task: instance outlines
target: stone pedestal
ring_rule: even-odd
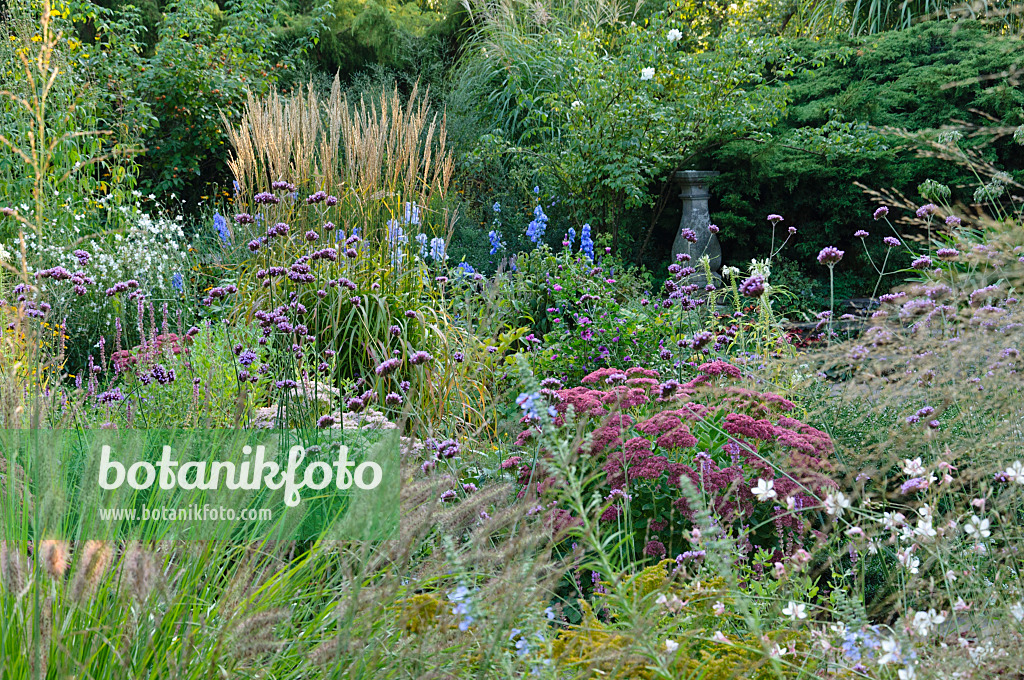
[[[680,253],[689,253],[692,259],[690,265],[697,269],[697,277],[703,282],[703,273],[697,262],[704,254],[709,257],[712,272],[717,273],[721,265],[722,257],[720,245],[716,235],[707,230],[710,223],[708,203],[709,194],[708,187],[710,179],[721,174],[716,171],[708,171],[686,170],[673,173],[672,181],[680,186],[680,197],[683,203],[682,217],[673,243],[672,252],[673,258]],[[682,233],[683,229],[691,229],[697,236],[696,242],[692,243],[683,238]]]

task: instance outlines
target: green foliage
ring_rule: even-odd
[[[288,43],[308,34],[310,27],[316,25],[316,41],[308,46],[306,58],[297,64],[300,74],[298,78],[286,77],[282,79],[286,84],[301,85],[318,73],[332,76],[336,73],[355,86],[368,73],[377,78],[397,79],[405,92],[418,80],[440,85],[452,60],[454,34],[460,29],[461,5],[453,0],[442,8],[433,3],[404,2],[396,0],[328,0],[321,6],[304,7],[300,5],[279,15],[278,41]],[[379,82],[372,87],[361,89],[380,90]]]
[[[891,187],[913,198],[927,178],[954,188],[975,183],[973,174],[928,154],[919,156],[915,147],[886,132],[886,127],[917,129],[951,127],[968,131],[991,123],[985,115],[1012,125],[1020,124],[1024,92],[1019,85],[986,76],[1007,70],[1017,58],[1017,41],[990,33],[978,22],[927,22],[912,29],[863,39],[843,39],[830,42],[794,41],[794,50],[809,59],[827,49],[835,54],[816,70],[797,74],[786,82],[793,99],[786,117],[768,139],[731,142],[715,152],[711,165],[724,173],[713,182],[711,214],[719,227],[726,263],[749,259],[768,249],[771,235],[764,216],[777,212],[798,229],[791,256],[812,278],[821,279],[824,273],[812,258],[825,245],[836,245],[848,252],[842,266],[836,269],[838,297],[869,294],[874,281],[868,261],[852,235],[859,228],[871,230],[871,214],[875,205],[854,182],[876,187]],[[965,148],[1000,166],[1017,173],[1024,166],[1020,150],[1006,138],[990,143],[984,135],[964,140]],[[952,201],[971,202],[971,195],[956,192]],[[878,243],[877,259],[884,253]]]
[[[937,18],[978,17],[987,19],[1000,29],[1020,30],[1021,25],[1019,16],[1020,6],[1012,0],[986,0],[968,8],[954,0],[920,0],[897,2],[893,0],[846,0],[846,8],[848,13],[850,34],[875,34],[891,30],[906,30],[918,23]]]
[[[498,14],[488,17],[466,53],[457,81],[458,101],[472,105],[472,113],[491,136],[483,140],[497,155],[516,155],[554,193],[577,224],[587,221],[617,237],[623,215],[652,202],[648,186],[693,159],[693,155],[707,144],[767,126],[780,115],[785,97],[784,89],[766,87],[773,74],[791,69],[787,52],[777,42],[757,36],[729,23],[727,16],[716,8],[679,1],[650,16],[642,25],[627,25],[616,20],[581,20],[576,24],[552,15],[534,21]]]
[[[225,177],[227,145],[221,115],[233,121],[241,115],[247,90],[261,95],[271,89],[276,79],[276,66],[270,62],[271,33],[267,31],[270,15],[264,3],[242,0],[230,3],[226,12],[212,12],[203,0],[181,0],[170,5],[161,25],[153,56],[145,60],[140,88],[158,122],[147,136],[147,180],[154,190],[163,193],[174,192],[192,202],[208,189],[205,184]]]
[[[0,92],[0,181],[3,185],[2,204],[16,209],[23,219],[20,223],[39,244],[62,249],[80,238],[125,224],[116,208],[131,202],[138,169],[133,162],[132,135],[121,137],[110,132],[132,124],[130,116],[99,83],[89,51],[78,40],[68,37],[73,28],[65,15],[75,16],[68,9],[55,11],[43,25],[36,8],[19,3],[11,7],[11,19],[0,27]],[[0,226],[0,238],[9,244],[17,235],[17,221],[6,220]],[[129,49],[131,38],[127,35],[123,41],[112,45],[111,50]]]
[[[134,410],[124,402],[116,403],[113,408],[99,408],[95,415],[124,427],[137,427],[153,429],[187,427],[226,428],[239,424],[250,425],[254,407],[264,404],[268,393],[266,383],[247,383],[239,379],[239,371],[246,370],[254,376],[267,358],[267,352],[248,366],[238,365],[233,346],[239,344],[246,348],[257,348],[258,328],[242,326],[230,328],[222,324],[212,324],[201,329],[189,339],[172,333],[161,333],[145,347],[136,347],[112,358],[119,368],[117,383],[125,397],[137,405]],[[158,364],[168,371],[173,371],[174,379],[166,384],[161,384],[152,378],[152,369]]]

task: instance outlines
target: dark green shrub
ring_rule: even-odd
[[[795,75],[786,84],[792,95],[787,114],[768,141],[734,141],[715,151],[708,165],[724,173],[713,183],[712,217],[720,227],[726,263],[746,261],[769,248],[770,231],[764,217],[776,212],[800,230],[792,246],[806,274],[821,279],[822,272],[812,259],[824,245],[837,245],[848,253],[844,266],[836,271],[837,285],[851,295],[869,295],[875,280],[861,246],[852,235],[858,229],[872,230],[871,214],[875,205],[855,182],[877,189],[894,188],[923,204],[916,187],[930,177],[953,188],[953,201],[970,202],[975,179],[969,170],[935,158],[923,157],[881,128],[888,126],[913,130],[988,124],[985,114],[1011,125],[1021,124],[1024,89],[1005,79],[985,77],[1003,72],[1019,59],[1019,41],[994,35],[976,22],[934,21],[904,31],[887,33],[864,39],[839,39],[828,45],[838,55],[816,70]],[[1005,138],[991,143],[982,138],[966,138],[961,146],[977,151],[981,157],[1019,176],[1024,164],[1021,148]],[[821,49],[821,42],[793,41],[793,48],[806,57]],[[972,187],[958,193],[961,185]]]

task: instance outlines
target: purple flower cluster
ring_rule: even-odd
[[[277,196],[269,192],[262,192],[255,195],[253,201],[258,204],[279,204],[281,199]],[[237,222],[237,215],[236,220]]]
[[[402,364],[402,360],[398,358],[390,358],[385,360],[375,367],[374,372],[379,376],[383,376],[391,374],[400,368]]]
[[[739,291],[744,295],[751,297],[757,298],[762,296],[765,290],[765,281],[763,277],[759,275],[753,275],[740,284]]]
[[[280,222],[273,225],[267,229],[266,234],[268,238],[274,238],[280,236],[284,236],[288,234],[290,229],[288,224]]]
[[[411,365],[421,365],[433,360],[433,356],[425,351],[416,351],[410,356],[409,361]]]
[[[833,246],[827,246],[821,250],[817,256],[817,260],[821,265],[832,266],[840,261],[844,257],[845,252]]]
[[[105,293],[107,297],[111,297],[119,293],[136,289],[140,286],[137,280],[132,279],[115,283],[112,287],[107,289]]]
[[[915,269],[922,270],[930,268],[933,266],[933,260],[928,256],[922,256],[917,258],[912,262],[911,266]]]

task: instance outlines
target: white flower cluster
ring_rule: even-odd
[[[56,306],[63,306],[85,316],[112,322],[108,298],[103,293],[116,283],[131,279],[138,281],[140,290],[148,296],[167,297],[175,293],[173,286],[174,275],[185,273],[187,248],[180,217],[174,219],[138,212],[122,206],[121,211],[131,223],[127,229],[86,239],[76,247],[68,246],[80,241],[75,235],[58,228],[39,237],[33,233],[26,234],[26,249],[30,261],[39,269],[61,265],[69,271],[83,271],[96,281],[84,297],[76,296],[67,282],[57,283],[41,282],[41,287],[53,293]],[[74,253],[77,249],[89,253],[88,261],[83,265]]]

